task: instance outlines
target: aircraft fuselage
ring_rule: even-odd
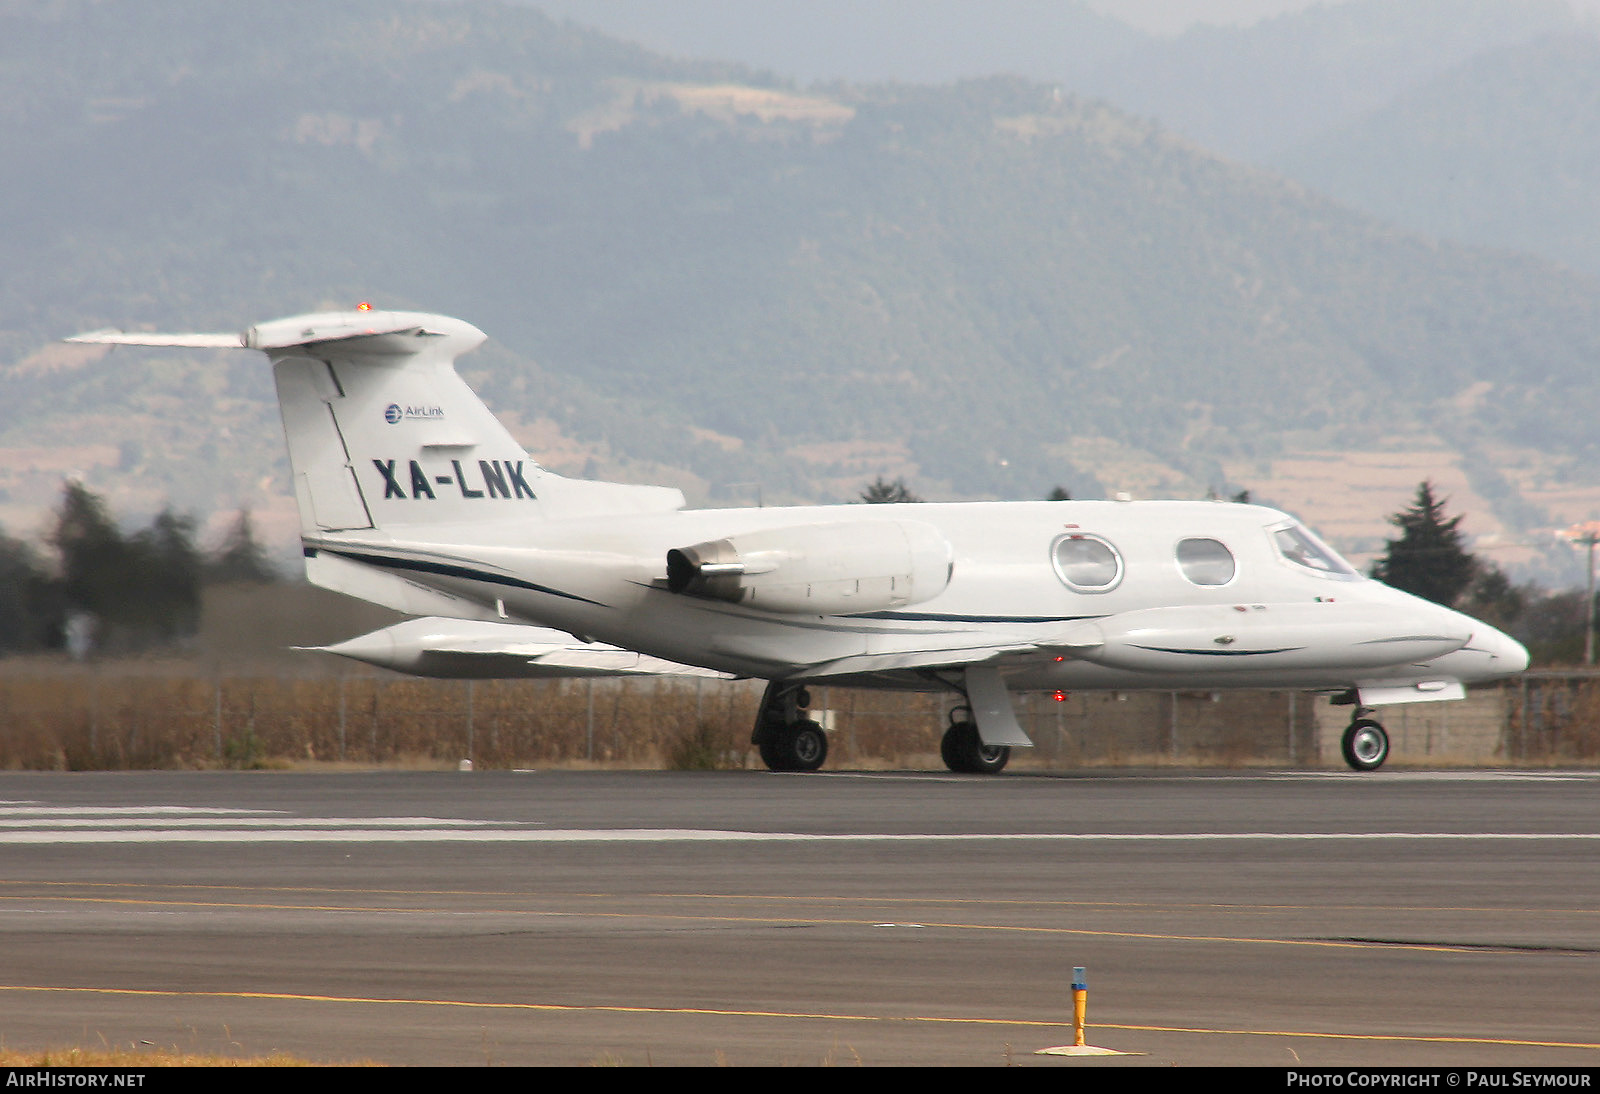
[[[480,604],[493,605],[511,621],[535,623],[679,662],[741,675],[780,678],[819,675],[912,687],[929,685],[918,653],[998,648],[1011,687],[1026,689],[1293,687],[1310,689],[1488,679],[1519,671],[1527,662],[1520,645],[1487,625],[1357,575],[1332,555],[1309,565],[1277,538],[1298,525],[1283,513],[1257,506],[1204,502],[1034,502],[701,510],[508,524],[419,527],[414,541],[403,524],[379,533],[328,533],[307,544]],[[667,553],[693,544],[818,528],[816,555],[870,522],[915,525],[948,544],[947,582],[930,597],[911,590],[900,605],[875,601],[856,611],[804,612],[674,592],[667,585]],[[1065,539],[1082,549],[1063,563],[1056,555]]]

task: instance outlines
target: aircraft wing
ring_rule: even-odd
[[[794,679],[823,680],[828,678],[913,670],[958,669],[989,662],[1006,656],[1041,653],[1040,647],[1030,643],[1004,643],[977,646],[963,645],[958,647],[909,650],[856,655],[804,668],[791,674]]]
[[[566,632],[524,625],[435,617],[407,621],[329,646],[309,648],[416,675],[452,678],[555,678],[601,676],[670,676],[733,679],[731,674],[685,665],[610,645],[581,642]]]

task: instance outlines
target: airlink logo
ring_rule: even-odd
[[[391,403],[385,408],[384,419],[389,425],[397,424],[404,420],[417,421],[443,420],[445,416],[443,409],[438,406],[402,406],[396,403]]]
[[[409,484],[405,483],[406,470],[396,468],[398,461],[373,459],[373,463],[384,483],[384,499],[437,500],[436,487],[455,486],[465,499],[494,498],[535,500],[537,496],[525,480],[522,461],[477,460],[478,481],[469,483],[470,475],[459,460],[450,460],[451,474],[428,474],[416,460],[409,461]]]

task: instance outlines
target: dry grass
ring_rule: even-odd
[[[220,769],[455,769],[466,758],[478,769],[567,768],[734,770],[760,767],[748,742],[762,685],[669,680],[463,681],[417,679],[373,672],[344,675],[218,674],[175,663],[130,662],[91,664],[0,661],[0,770]],[[1348,715],[1310,697],[1279,692],[1076,694],[1059,703],[1037,693],[1016,696],[1018,718],[1038,747],[1013,753],[1018,768],[1049,769],[1131,765],[1244,767],[1341,762],[1317,738]],[[1470,753],[1535,764],[1592,762],[1600,753],[1600,679],[1527,684],[1526,700],[1515,682],[1481,708],[1474,733],[1487,739],[1463,753],[1466,714],[1408,731],[1415,718],[1403,707],[1388,718],[1400,758],[1437,765]],[[937,748],[951,696],[813,687],[816,715],[828,711],[831,768],[941,768]]]

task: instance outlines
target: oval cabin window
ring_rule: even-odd
[[[1105,592],[1115,587],[1121,579],[1123,568],[1122,558],[1109,543],[1097,537],[1081,534],[1059,536],[1052,546],[1052,561],[1059,579],[1071,589],[1086,592]]]
[[[1236,573],[1236,563],[1234,557],[1224,544],[1214,539],[1204,538],[1189,538],[1181,541],[1177,547],[1177,561],[1182,572],[1189,581],[1199,586],[1218,586],[1225,585],[1232,581]]]

